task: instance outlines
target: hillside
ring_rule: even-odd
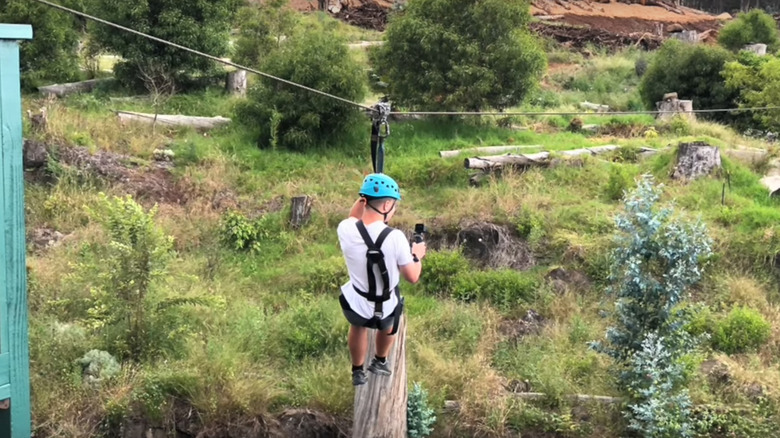
[[[335,228],[349,213],[364,175],[370,173],[370,122],[361,118],[335,141],[317,141],[302,151],[259,145],[256,119],[242,121],[234,114],[248,99],[228,94],[220,83],[184,89],[157,105],[148,95],[111,85],[60,99],[24,94],[25,175],[33,421],[36,438],[149,438],[311,438],[350,437],[354,395],[347,344],[348,325],[339,307],[339,288],[348,279]],[[679,360],[690,400],[693,438],[780,437],[780,205],[760,180],[777,166],[778,143],[769,136],[750,136],[704,118],[660,120],[649,114],[611,115],[581,112],[581,102],[596,102],[620,111],[642,109],[637,65],[655,55],[634,46],[579,50],[545,39],[548,68],[539,87],[512,110],[563,113],[558,115],[392,117],[385,172],[397,179],[404,197],[391,224],[410,236],[416,222],[430,228],[421,282],[401,285],[406,298],[408,383],[424,387],[437,419],[431,437],[614,438],[627,436],[628,422],[622,401],[632,390],[619,383],[614,359],[589,347],[616,324],[612,273],[627,267],[615,265],[620,229],[618,217],[634,207],[627,196],[646,175],[661,186],[659,207],[674,206],[674,217],[688,224],[701,220],[714,252],[700,260],[702,278],[685,291],[692,296],[681,307],[692,315],[684,333],[702,337],[700,346]],[[520,166],[484,172],[465,168],[464,159],[483,155],[472,151],[444,159],[440,151],[500,145],[522,146],[522,154],[551,153]],[[117,111],[232,117],[228,125],[207,131],[119,120]],[[722,168],[692,179],[674,178],[683,144],[717,146]],[[667,16],[655,8],[624,5],[608,20],[631,23],[643,16],[696,26],[712,23],[701,14]],[[312,199],[310,219],[298,228],[291,225],[291,199],[305,195]],[[319,24],[352,36],[364,33],[324,16]],[[617,145],[611,153],[566,157],[566,151]],[[369,69],[362,45],[344,54]],[[567,14],[567,20],[605,20],[585,12]],[[684,257],[686,242],[674,242],[677,256]]]

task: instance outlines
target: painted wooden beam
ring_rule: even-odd
[[[2,227],[0,235],[0,333],[0,368],[5,365],[9,372],[0,372],[0,380],[7,378],[8,382],[0,381],[1,394],[7,401],[10,394],[10,408],[0,410],[0,437],[27,438],[31,436],[29,357],[27,308],[26,250],[25,239],[23,170],[22,159],[22,128],[19,53],[18,40],[32,38],[32,28],[28,25],[14,25],[0,24],[0,193],[0,223]]]

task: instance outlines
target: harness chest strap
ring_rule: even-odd
[[[368,300],[375,303],[375,317],[380,318],[383,316],[383,302],[389,300],[391,296],[390,283],[388,271],[381,248],[383,243],[386,238],[394,229],[390,227],[383,229],[375,243],[371,238],[365,226],[362,221],[357,221],[356,226],[368,249],[367,254],[367,269],[369,289],[368,292],[362,292],[353,286],[357,293]],[[383,284],[382,296],[377,296],[376,291],[376,279],[373,266],[378,265]]]

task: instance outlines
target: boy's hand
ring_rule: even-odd
[[[426,246],[425,242],[422,242],[418,243],[413,243],[412,246],[411,250],[412,254],[417,256],[417,258],[421,260],[425,257],[426,253]]]

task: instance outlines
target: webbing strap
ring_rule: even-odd
[[[388,271],[381,248],[382,245],[387,236],[393,231],[393,228],[387,227],[382,230],[375,243],[371,238],[365,226],[361,220],[356,223],[357,228],[367,247],[367,272],[369,287],[368,293],[357,292],[362,296],[375,303],[375,316],[380,317],[383,315],[382,306],[383,302],[389,300],[391,296],[390,284]],[[373,270],[374,265],[378,265],[383,284],[383,289],[381,299],[376,293],[376,278]]]

